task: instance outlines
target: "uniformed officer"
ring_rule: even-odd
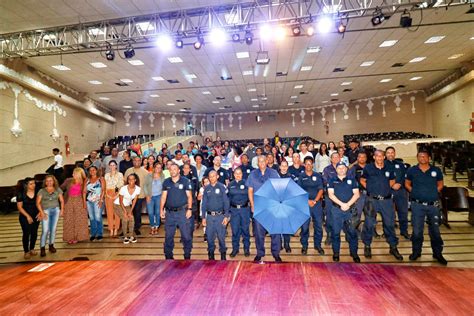
[[[227,186],[229,182],[230,177],[227,170],[221,167],[221,158],[220,156],[216,156],[213,160],[213,167],[209,168],[207,168],[204,174],[205,177],[209,177],[209,173],[211,170],[215,170],[217,172],[218,176],[218,181],[223,184]]]
[[[397,249],[398,241],[395,231],[395,212],[393,206],[393,201],[391,192],[391,188],[395,183],[395,175],[389,166],[385,162],[385,152],[377,149],[374,153],[374,163],[368,164],[364,169],[360,180],[362,185],[367,191],[367,203],[365,209],[365,220],[362,233],[362,239],[365,246],[363,255],[367,258],[371,258],[371,246],[376,220],[377,212],[380,212],[382,216],[384,234],[386,239],[390,246],[390,253],[398,260],[403,260],[402,256]]]
[[[395,174],[395,183],[392,187],[392,194],[398,217],[400,231],[400,235],[406,239],[410,239],[410,235],[408,233],[408,194],[404,186],[406,173],[406,169],[402,160],[396,159],[396,152],[394,147],[390,146],[386,148],[386,162],[392,169]]]
[[[323,233],[323,210],[322,206],[323,190],[323,181],[321,175],[318,173],[313,171],[313,167],[314,159],[310,156],[305,156],[304,161],[305,171],[300,175],[297,184],[308,193],[308,203],[310,210],[310,214],[313,221],[314,237],[314,249],[317,250],[320,255],[324,255],[324,251],[321,245]],[[307,255],[310,218],[301,226],[301,232],[300,239],[302,246],[302,254]]]
[[[338,262],[340,257],[340,233],[342,229],[345,232],[349,243],[350,254],[354,262],[360,263],[360,259],[357,253],[358,245],[358,239],[356,230],[352,223],[353,213],[357,212],[355,204],[360,195],[357,181],[353,178],[347,176],[347,166],[341,162],[336,166],[337,177],[329,180],[328,185],[328,195],[332,202],[332,211],[331,209],[333,237],[332,238],[333,260],[334,261]]]
[[[327,189],[327,185],[330,179],[337,177],[336,166],[341,160],[340,156],[337,152],[333,152],[330,157],[331,164],[325,167],[322,174],[323,182],[325,188]],[[331,217],[332,217],[330,213],[332,208],[331,205],[332,202],[327,196],[324,200],[325,207],[324,208],[325,223],[327,236],[325,242],[326,246],[331,244]]]
[[[357,160],[358,155],[360,151],[359,146],[359,141],[355,139],[352,139],[349,144],[349,148],[346,150],[345,154],[347,157],[349,161],[349,164],[354,164]]]
[[[250,174],[246,182],[248,189],[248,193],[252,214],[254,211],[254,192],[258,191],[265,181],[271,178],[279,178],[278,172],[266,166],[266,157],[262,155],[258,157],[258,169],[253,170]],[[254,229],[255,243],[257,250],[257,254],[253,261],[261,263],[263,255],[265,257],[265,239],[266,229],[254,218]],[[271,234],[271,252],[276,262],[282,262],[281,258],[279,254],[281,249],[281,234]]]
[[[413,233],[411,238],[412,242],[412,253],[409,257],[410,260],[417,260],[421,255],[422,251],[424,226],[425,218],[427,219],[429,233],[433,254],[433,258],[443,265],[447,265],[447,260],[442,256],[443,245],[443,241],[441,237],[439,228],[441,219],[440,212],[440,206],[438,194],[443,189],[443,175],[440,169],[429,164],[429,153],[426,151],[420,151],[417,155],[418,165],[409,168],[406,175],[405,186],[410,193],[410,201],[412,213],[412,218]]]
[[[363,171],[367,164],[367,155],[364,151],[360,151],[357,156],[357,160],[355,164],[351,167],[347,173],[348,177],[354,178],[357,182],[359,186],[360,193],[360,197],[357,199],[355,207],[356,207],[357,211],[356,217],[354,218],[353,225],[359,232],[359,226],[361,222],[361,218],[365,205],[367,197],[367,192],[364,187],[360,183],[360,179],[362,175]]]
[[[243,239],[243,248],[245,257],[250,256],[250,235],[249,231],[250,225],[250,208],[248,194],[248,188],[245,184],[245,180],[243,180],[243,173],[240,167],[239,167],[234,170],[234,180],[229,185],[228,190],[228,194],[230,202],[230,210],[231,216],[230,223],[232,230],[232,251],[229,257],[235,257],[239,252],[240,245],[239,245],[241,236]]]
[[[199,188],[199,182],[197,177],[197,173],[193,173],[191,167],[192,167],[188,161],[181,166],[181,170],[182,176],[186,178],[190,181],[192,189],[192,215],[190,223],[191,235],[192,238],[195,226],[195,222],[199,217],[199,211],[197,207],[197,195]]]
[[[186,178],[181,176],[179,166],[173,163],[169,168],[170,173],[170,177],[163,182],[160,209],[160,215],[162,219],[166,218],[165,225],[165,238],[164,251],[166,259],[173,259],[174,239],[176,228],[179,227],[184,250],[184,259],[191,259],[192,240],[190,227],[192,214],[192,187],[190,181]]]
[[[283,159],[280,164],[278,173],[279,173],[280,178],[293,178],[289,171],[288,161],[284,159]],[[286,253],[291,253],[290,240],[292,235],[290,234],[283,234],[283,243]]]
[[[229,200],[227,194],[227,188],[222,183],[218,182],[218,176],[217,171],[212,170],[208,173],[210,184],[205,187],[204,190],[202,202],[202,223],[206,230],[208,246],[208,256],[209,260],[215,260],[214,254],[215,248],[215,240],[217,236],[219,244],[219,249],[221,256],[221,260],[226,260],[226,245],[225,243],[226,227],[230,219],[229,204]]]
[[[245,153],[241,155],[241,161],[242,163],[240,167],[242,171],[243,175],[243,179],[246,180],[251,171],[254,170],[254,169],[249,162],[249,157]]]
[[[278,165],[275,161],[275,157],[274,157],[273,153],[268,153],[267,155],[266,153],[267,163],[267,167],[271,168],[277,171],[279,170],[279,166]]]
[[[304,172],[305,168],[302,164],[301,159],[300,161],[300,156],[298,153],[294,153],[292,156],[292,160],[293,162],[292,166],[289,167],[289,172],[291,175],[293,180],[296,182],[298,181],[298,176],[299,178],[300,174]]]

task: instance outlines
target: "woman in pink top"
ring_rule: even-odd
[[[88,223],[88,214],[83,201],[82,195],[84,184],[86,177],[83,168],[75,168],[73,171],[73,177],[66,180],[60,188],[66,193],[65,198],[63,233],[63,240],[68,242],[68,244],[74,244],[80,241],[86,240],[89,238]]]

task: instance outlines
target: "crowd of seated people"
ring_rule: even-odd
[[[370,141],[384,141],[391,140],[414,139],[418,139],[433,138],[433,136],[415,132],[406,132],[398,131],[396,132],[388,132],[366,133],[362,134],[344,135],[344,141],[347,142],[352,139],[356,139],[363,142]]]
[[[39,191],[35,187],[35,179],[27,178],[17,200],[23,231],[23,241],[26,259],[36,254],[34,249],[39,221],[43,227],[40,248],[40,256],[46,256],[46,245],[50,253],[55,253],[54,240],[59,217],[64,216],[63,240],[69,244],[85,241],[100,241],[104,238],[120,238],[124,244],[136,243],[142,232],[142,209],[146,208],[149,217],[151,237],[157,234],[161,223],[165,219],[165,253],[167,260],[172,258],[174,231],[180,228],[186,259],[190,258],[193,230],[205,225],[210,259],[214,259],[214,239],[218,237],[222,260],[226,259],[225,234],[228,222],[232,231],[232,258],[239,253],[239,239],[244,238],[244,256],[250,255],[249,227],[253,208],[252,192],[267,171],[277,177],[292,179],[308,192],[311,217],[301,228],[302,255],[308,254],[309,222],[313,221],[314,235],[313,247],[320,255],[325,254],[322,246],[323,226],[327,234],[325,245],[333,245],[333,261],[339,261],[340,233],[344,229],[350,242],[351,256],[355,262],[361,262],[357,252],[358,239],[363,239],[365,258],[371,258],[371,243],[375,229],[375,219],[378,212],[382,214],[385,236],[390,246],[390,253],[398,260],[404,260],[397,249],[398,239],[395,232],[395,214],[398,215],[401,236],[408,239],[408,190],[412,189],[416,178],[410,178],[405,190],[405,181],[409,172],[403,162],[395,157],[395,150],[392,146],[384,150],[362,149],[358,140],[350,140],[348,146],[344,141],[315,144],[309,137],[281,139],[276,132],[273,139],[227,141],[206,139],[202,145],[191,140],[186,146],[179,144],[172,153],[165,144],[159,149],[149,143],[144,151],[137,147],[126,150],[120,155],[118,148],[113,147],[100,154],[95,150],[74,168],[70,177],[60,185],[54,175],[46,176]],[[261,260],[265,235],[257,222],[253,221],[257,251],[256,262]],[[282,261],[279,255],[280,247],[291,253],[290,235],[285,235],[276,248],[272,236],[272,254],[277,262]],[[419,226],[413,232],[413,253],[409,258],[415,260],[420,256],[423,233]],[[433,253],[439,262],[446,263],[441,253],[442,241],[440,236]],[[106,211],[108,234],[103,233],[102,209]],[[434,168],[431,172],[437,186],[443,177]],[[434,201],[425,201],[423,197],[417,202],[433,206]],[[222,224],[211,220],[214,216],[222,216]],[[365,218],[364,225],[360,224],[363,213]],[[215,196],[210,192],[217,187]],[[371,164],[369,158],[376,158]]]

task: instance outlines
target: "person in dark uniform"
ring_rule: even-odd
[[[364,169],[360,181],[362,186],[366,188],[368,197],[365,209],[365,220],[362,233],[362,239],[365,246],[363,255],[367,258],[371,258],[371,246],[376,220],[377,212],[380,212],[382,216],[384,234],[386,239],[390,246],[390,253],[398,260],[403,260],[403,256],[399,252],[397,248],[398,243],[398,239],[395,232],[395,213],[393,205],[393,201],[391,192],[391,188],[395,183],[395,175],[392,170],[385,162],[385,152],[377,149],[374,153],[374,163],[368,164]]]
[[[278,173],[279,168],[278,164],[275,162],[275,158],[273,154],[274,153],[269,153],[266,155],[267,161],[267,167],[276,170]]]
[[[249,230],[250,226],[250,208],[248,194],[248,188],[245,184],[245,180],[243,180],[243,173],[239,166],[234,171],[234,180],[229,185],[228,190],[228,194],[230,202],[230,210],[231,216],[230,223],[232,230],[232,251],[229,257],[235,257],[239,252],[240,245],[239,244],[241,236],[243,239],[243,245],[245,258],[250,255],[250,234]]]
[[[404,186],[405,179],[406,173],[406,169],[404,164],[402,160],[396,158],[396,152],[394,147],[390,146],[386,148],[386,162],[392,169],[395,175],[395,183],[392,187],[392,194],[398,217],[400,231],[400,235],[409,241],[410,237],[408,233],[408,194]]]
[[[283,159],[280,164],[279,171],[278,171],[280,178],[293,178],[289,171],[288,161],[284,159]],[[290,234],[284,234],[282,235],[283,239],[283,247],[285,248],[285,252],[287,253],[291,253],[290,240],[292,235]]]
[[[360,196],[357,200],[355,205],[357,212],[357,217],[353,220],[353,225],[358,232],[361,221],[361,217],[363,212],[367,197],[367,192],[360,182],[360,179],[362,175],[363,171],[367,164],[367,154],[362,151],[358,153],[357,162],[351,167],[347,173],[347,176],[355,179],[358,183],[360,192]]]
[[[225,243],[226,227],[230,220],[230,216],[229,207],[230,209],[229,199],[227,195],[227,189],[224,184],[218,182],[218,172],[212,169],[209,173],[209,178],[210,184],[205,187],[204,190],[201,208],[202,208],[202,224],[206,229],[208,248],[208,256],[209,260],[215,260],[214,254],[215,248],[215,240],[217,236],[219,244],[219,249],[221,256],[221,260],[226,260],[226,245]]]
[[[324,255],[324,251],[321,245],[323,234],[323,210],[322,206],[323,188],[323,181],[321,175],[313,170],[314,159],[309,156],[304,158],[305,171],[298,177],[298,185],[308,193],[308,203],[310,210],[310,214],[313,221],[314,237],[314,249],[317,250],[320,255]],[[307,255],[310,218],[302,225],[301,230],[300,239],[302,246],[302,254]]]
[[[352,139],[349,144],[349,148],[346,150],[345,155],[347,158],[348,156],[349,164],[351,165],[355,163],[356,163],[358,157],[359,151],[360,153],[359,144],[360,144],[358,140]]]
[[[191,237],[193,237],[193,233],[195,228],[195,223],[199,218],[199,211],[197,205],[197,195],[199,188],[199,182],[197,176],[197,172],[193,174],[191,167],[192,167],[189,162],[186,162],[180,167],[181,171],[181,175],[189,180],[192,188],[192,215],[190,223],[191,223],[190,227],[191,231]]]
[[[252,214],[254,211],[254,192],[258,191],[265,181],[271,178],[279,178],[278,172],[266,166],[266,157],[262,155],[258,157],[258,169],[253,170],[250,174],[246,182],[249,198]],[[255,243],[257,250],[257,254],[253,261],[260,263],[265,255],[265,238],[266,230],[258,221],[254,219],[254,229]],[[281,234],[271,234],[271,252],[276,262],[283,262],[279,254],[281,249]]]
[[[215,156],[213,162],[213,167],[207,168],[204,174],[205,177],[209,177],[209,173],[213,170],[217,172],[218,176],[218,181],[223,184],[227,186],[229,182],[230,177],[227,170],[221,167],[221,157],[219,156]]]
[[[324,188],[327,188],[328,181],[332,178],[337,178],[336,165],[342,160],[336,150],[330,156],[331,164],[324,168],[322,175],[323,180]],[[331,244],[331,216],[330,212],[332,208],[331,205],[332,202],[327,196],[324,200],[325,207],[324,208],[325,224],[327,236],[325,242],[326,246]]]
[[[354,262],[360,263],[360,258],[357,253],[358,247],[358,237],[357,232],[352,223],[352,219],[357,211],[356,206],[356,202],[360,195],[359,190],[359,186],[357,182],[354,178],[347,176],[347,167],[343,162],[338,163],[336,168],[337,174],[337,178],[331,178],[328,183],[328,195],[332,202],[332,208],[331,212],[333,229],[332,247],[333,251],[333,261],[338,262],[340,257],[340,244],[341,240],[340,235],[341,230],[345,231],[349,244],[350,254]]]
[[[300,159],[300,155],[297,153],[293,153],[292,158],[293,163],[292,166],[289,167],[289,170],[288,170],[291,175],[293,180],[296,182],[297,182],[300,175],[300,174],[304,172],[305,168],[302,164]]]
[[[413,233],[411,238],[412,242],[412,253],[408,258],[413,261],[416,260],[421,256],[422,251],[425,217],[427,220],[429,233],[433,254],[433,258],[443,265],[449,264],[442,254],[443,244],[439,228],[441,221],[439,197],[439,193],[443,187],[443,175],[440,169],[429,164],[429,153],[426,151],[420,151],[417,155],[418,165],[409,168],[406,175],[405,186],[410,194],[410,199],[412,214],[412,219]]]
[[[241,163],[242,163],[240,167],[242,171],[243,175],[243,177],[241,177],[245,180],[247,179],[251,171],[254,170],[254,169],[249,162],[249,157],[245,153],[241,155]]]
[[[180,176],[180,170],[178,165],[172,164],[170,167],[170,177],[163,182],[162,193],[160,208],[160,215],[162,219],[166,219],[165,226],[165,238],[164,251],[166,259],[173,259],[174,239],[176,228],[179,228],[184,250],[184,259],[190,259],[191,255],[192,243],[191,231],[189,228],[191,224],[192,210],[192,186],[190,182],[187,178]]]

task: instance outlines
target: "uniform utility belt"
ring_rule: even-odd
[[[186,205],[183,206],[175,208],[169,207],[167,207],[166,210],[172,212],[176,212],[186,210]]]
[[[207,211],[207,213],[206,211],[207,215],[216,216],[225,214],[224,213],[224,211]]]
[[[249,207],[249,203],[244,203],[246,204],[239,205],[235,204],[231,204],[231,207],[233,208],[242,209],[240,208],[245,208]]]
[[[391,199],[392,197],[392,195],[385,196],[377,195],[369,195],[370,198],[377,200],[384,200]]]
[[[418,204],[420,204],[426,206],[440,206],[440,205],[439,201],[426,202],[415,199],[410,199],[410,202],[414,202]]]

